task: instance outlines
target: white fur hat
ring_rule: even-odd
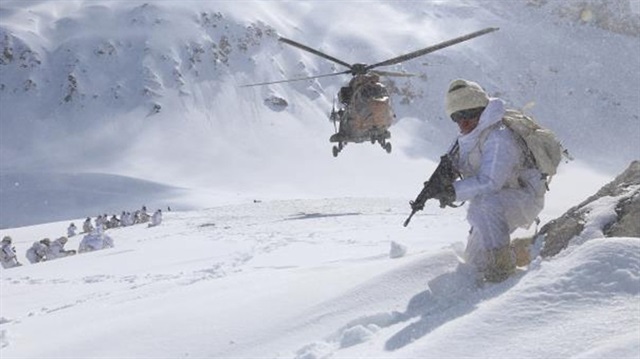
[[[454,113],[463,110],[486,107],[489,101],[488,95],[486,93],[478,83],[461,79],[455,79],[450,85],[445,100],[445,107],[447,115],[450,116]]]

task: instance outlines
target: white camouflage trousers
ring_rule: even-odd
[[[465,251],[465,261],[483,273],[493,261],[492,254],[510,244],[510,234],[518,228],[528,228],[534,221],[544,206],[544,195],[536,195],[541,189],[532,190],[530,187],[529,190],[521,189],[504,189],[499,192],[476,196],[470,202],[467,214],[467,219],[471,227]]]

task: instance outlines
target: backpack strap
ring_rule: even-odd
[[[500,123],[510,131],[513,135],[517,143],[520,148],[524,158],[524,162],[523,164],[524,168],[538,168],[535,158],[532,151],[528,146],[524,138],[517,132],[511,128],[505,120],[506,116],[524,116],[522,113],[514,110],[507,110],[504,115]]]

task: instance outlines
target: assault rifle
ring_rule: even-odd
[[[439,164],[427,182],[426,180],[423,188],[414,201],[409,202],[412,209],[411,213],[404,223],[405,228],[408,225],[412,217],[416,212],[424,209],[424,206],[427,200],[437,198],[440,202],[440,207],[443,208],[447,206],[455,207],[453,204],[442,197],[440,195],[444,193],[446,188],[452,185],[452,184],[459,176],[459,174],[453,165],[452,157],[457,154],[458,148],[457,142],[450,151],[442,156],[441,156]]]

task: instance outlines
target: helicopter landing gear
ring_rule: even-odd
[[[333,146],[332,151],[334,157],[337,157],[339,153],[343,149],[346,144],[347,143],[340,142],[339,141],[337,146]]]
[[[377,141],[381,146],[387,153],[391,153],[392,149],[392,146],[390,142],[386,142],[386,140],[383,136],[382,138],[378,138]],[[376,143],[375,142],[372,138],[372,143]]]

